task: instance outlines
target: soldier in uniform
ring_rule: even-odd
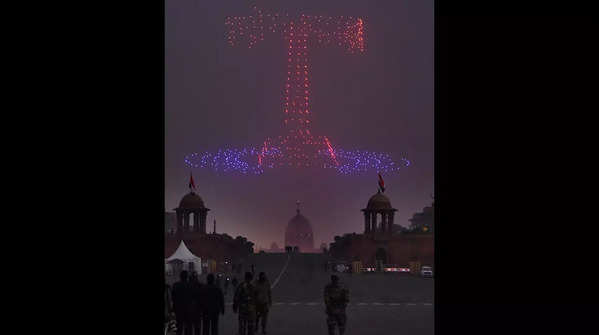
[[[239,335],[254,335],[254,330],[256,318],[256,290],[252,282],[253,276],[251,272],[245,272],[245,281],[239,284],[235,292],[233,306],[233,310],[235,313],[239,312],[238,321],[239,319]]]
[[[346,308],[349,301],[349,291],[339,283],[339,278],[335,275],[331,275],[331,282],[325,286],[324,293],[324,300],[326,308],[328,332],[331,335],[335,335],[335,326],[338,326],[340,335],[344,334],[346,322]]]
[[[269,309],[272,305],[271,288],[270,282],[268,281],[264,272],[260,272],[258,281],[255,282],[256,292],[257,290],[256,309],[257,314],[256,317],[255,331],[257,332],[258,330],[259,323],[261,323],[262,330],[262,334],[266,334],[266,326]]]

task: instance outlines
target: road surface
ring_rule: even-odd
[[[417,277],[408,274],[370,273],[368,274],[337,274],[350,291],[350,303],[347,310],[348,321],[346,335],[358,334],[433,335],[434,331],[433,279]],[[272,284],[273,305],[269,315],[268,334],[278,335],[327,334],[326,317],[324,312],[323,293],[324,286],[330,281],[331,272],[325,272],[324,265],[327,256],[319,254],[254,254],[243,264],[246,271],[254,263],[256,274],[264,271]],[[221,319],[219,333],[227,335],[237,335],[237,315],[232,312],[232,290],[230,287],[225,299],[227,303],[225,314]]]

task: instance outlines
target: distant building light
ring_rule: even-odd
[[[410,272],[410,269],[405,267],[387,267],[383,269],[385,270],[383,271],[388,272]]]

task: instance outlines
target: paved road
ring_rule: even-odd
[[[359,334],[434,335],[433,280],[404,274],[379,274],[339,274],[342,283],[348,287],[350,292],[350,304],[347,309],[348,323],[346,335]],[[269,333],[274,335],[327,334],[323,297],[324,286],[330,281],[331,272],[324,272],[325,256],[318,254],[296,254],[291,256],[284,254],[271,254],[263,255],[257,254],[249,258],[244,266],[248,270],[253,263],[257,272],[265,271],[272,284],[273,306],[270,313],[268,329]],[[231,288],[225,298],[227,302],[226,312],[220,325],[220,333],[226,335],[237,335],[237,315],[232,312],[232,292]]]
[[[346,335],[392,334],[397,335],[434,335],[434,329],[433,304],[417,304],[409,305],[406,303],[397,305],[370,305],[350,304],[347,310],[348,321]],[[310,303],[300,303],[296,305],[287,303],[273,306],[269,317],[268,334],[277,335],[295,335],[306,334],[313,335],[320,334],[327,335],[327,330],[323,304],[313,305],[307,305]],[[220,325],[220,333],[226,335],[237,335],[237,314],[233,314],[231,306],[227,306],[225,315]]]
[[[371,302],[394,303],[403,302],[432,303],[434,299],[434,281],[429,278],[422,278],[403,273],[386,273],[352,274],[338,273],[342,283],[350,289],[350,302]],[[272,292],[275,300],[281,302],[319,302],[323,300],[323,290],[325,285],[330,282],[331,272],[324,272],[324,265],[325,256],[318,254],[301,254],[291,256],[286,271],[281,275]],[[266,271],[272,283],[279,275],[284,263],[279,259],[271,259],[260,254],[261,258],[252,259],[256,267],[257,272]],[[278,271],[272,271],[271,262],[276,262]],[[278,274],[274,276],[268,272]]]

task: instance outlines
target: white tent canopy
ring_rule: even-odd
[[[200,260],[200,257],[195,256],[187,247],[184,242],[185,241],[181,241],[181,242],[175,253],[165,260],[169,262],[173,260],[180,260],[184,262],[189,262],[196,261]]]
[[[165,269],[167,273],[171,273],[174,267],[169,263],[177,260],[182,262],[184,267],[179,269],[184,269],[195,272],[201,275],[202,271],[202,266],[201,258],[194,255],[188,248],[182,240],[180,244],[174,253],[169,257],[165,259]]]

